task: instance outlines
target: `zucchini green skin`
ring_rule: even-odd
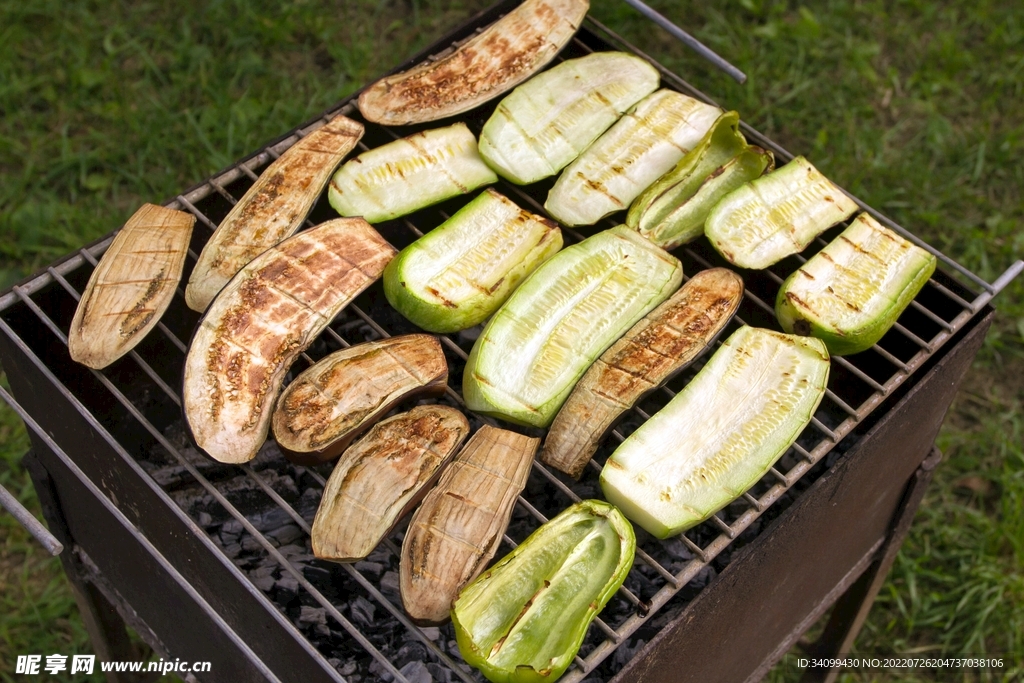
[[[695,239],[703,234],[705,221],[712,208],[727,194],[775,167],[772,152],[748,144],[739,129],[739,114],[731,110],[720,117],[696,147],[687,154],[673,170],[663,176],[634,201],[627,216],[626,223],[663,248],[671,249]]]
[[[866,213],[862,213],[832,242],[786,279],[780,289],[776,302],[776,312],[781,325],[788,332],[807,335],[823,340],[832,355],[849,355],[868,349],[880,340],[933,274],[936,266],[936,257],[884,227]]]
[[[383,279],[385,296],[392,306],[413,323],[426,330],[437,333],[450,333],[472,327],[486,320],[511,294],[521,281],[562,247],[562,232],[553,221],[526,211],[496,191],[487,189],[445,222],[401,251],[385,270]]]
[[[784,453],[810,421],[826,390],[830,365],[827,349],[820,340],[744,326],[732,335],[686,387],[618,447],[601,470],[600,481],[605,498],[620,508],[627,517],[658,538],[672,537],[710,517],[756,483]]]
[[[786,165],[731,192],[715,205],[705,221],[705,233],[716,250],[731,263],[747,269],[763,269],[793,254],[803,251],[818,234],[852,215],[858,206],[803,157],[796,157]]]
[[[539,427],[548,426],[581,376],[598,356],[647,313],[671,295],[681,285],[682,265],[677,259],[624,226],[617,226],[568,247],[547,261],[526,280],[490,320],[471,351],[464,374],[463,393],[469,409],[518,424]]]
[[[570,163],[627,110],[659,86],[659,74],[646,60],[621,52],[597,52],[584,57],[568,60],[530,79],[501,101],[482,129],[479,144],[481,156],[498,174],[516,184],[528,184],[553,175]]]
[[[331,205],[342,217],[361,216],[369,223],[377,223],[399,217],[497,181],[497,176],[479,155],[476,138],[463,122],[446,127],[422,131],[370,150],[348,161],[339,168],[330,181],[328,196]]]
[[[451,611],[458,647],[465,661],[479,670],[493,683],[531,683],[555,681],[569,667],[582,643],[590,623],[624,581],[633,562],[635,551],[635,534],[628,520],[614,507],[600,500],[583,500],[564,511],[538,529],[517,548],[461,591]]]

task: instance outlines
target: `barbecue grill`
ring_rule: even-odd
[[[26,458],[53,537],[37,524],[32,529],[64,562],[100,659],[134,659],[122,625],[128,622],[160,656],[213,662],[203,680],[241,681],[482,680],[458,656],[451,627],[420,629],[405,616],[396,590],[401,527],[364,561],[346,566],[316,560],[309,549],[309,529],[329,469],[287,463],[271,441],[246,466],[216,464],[193,450],[181,420],[180,373],[189,338],[200,317],[186,307],[181,287],[155,331],[129,355],[100,372],[70,361],[66,333],[83,289],[110,236],[76,252],[0,297],[0,356],[12,389],[0,393],[29,426],[33,450]],[[860,202],[872,215],[937,256],[941,266],[891,331],[867,353],[833,359],[829,388],[811,423],[765,478],[719,514],[677,538],[659,541],[638,530],[637,560],[622,588],[595,621],[565,681],[602,680],[758,680],[832,604],[836,608],[816,651],[833,654],[848,649],[907,529],[939,456],[931,446],[950,403],[993,318],[990,301],[1024,266],[1020,261],[991,285]],[[503,541],[502,555],[571,502],[600,495],[596,476],[613,448],[676,394],[699,368],[699,364],[641,402],[612,434],[578,483],[536,462]],[[211,232],[264,167],[296,141],[339,113],[362,121],[352,97],[265,148],[166,203],[197,216],[185,279]],[[294,373],[341,347],[417,330],[387,305],[379,282],[357,298],[297,362]],[[819,238],[809,250],[764,271],[744,272],[747,291],[731,331],[740,323],[778,329],[772,305],[782,280],[844,228],[840,225]],[[449,217],[465,197],[377,226],[384,238],[400,249]],[[610,48],[645,54],[590,17],[559,60]],[[481,13],[397,70],[463,41],[517,3],[505,1]],[[475,331],[441,337],[453,386],[458,388]],[[705,240],[674,250],[689,274],[724,263]],[[525,208],[539,213],[551,181],[520,187],[502,181],[497,188]],[[390,129],[365,122],[361,152],[435,124]],[[745,124],[747,139],[774,152],[781,165],[793,155]],[[659,65],[664,85],[711,103],[708,97]],[[493,109],[494,102],[462,117],[477,134]],[[324,199],[309,217],[308,226],[335,217]],[[441,401],[465,409],[459,393],[451,387]],[[470,415],[475,429],[489,420]],[[565,229],[567,242],[584,236]]]

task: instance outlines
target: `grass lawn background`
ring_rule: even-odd
[[[121,224],[144,201],[161,202],[326,108],[436,38],[486,2],[339,2],[296,0],[262,4],[225,0],[189,3],[0,1],[0,289]],[[807,155],[824,173],[991,281],[1024,250],[1024,114],[1024,8],[1017,0],[956,2],[826,0],[807,4],[750,0],[729,3],[651,2],[749,74],[749,82],[741,87],[700,61],[621,2],[594,0],[595,15],[790,150]],[[999,653],[1017,662],[1005,681],[1024,674],[1024,383],[1024,284],[1019,278],[996,302],[1000,313],[939,437],[945,456],[911,533],[856,645],[859,652],[917,654]],[[48,558],[7,514],[0,514],[0,681],[24,680],[12,674],[16,654],[87,653],[91,650],[58,562]],[[19,420],[5,407],[0,410],[0,482],[38,511],[29,480],[17,461],[28,445]],[[846,673],[843,680],[941,680],[935,672]],[[774,680],[796,680],[799,673],[784,665],[771,673]]]

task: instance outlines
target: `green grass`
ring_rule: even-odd
[[[484,3],[288,1],[263,5],[227,0],[196,3],[0,1],[0,287],[120,225],[142,201],[162,201],[320,111],[437,36]],[[800,3],[744,0],[735,3],[653,2],[658,8],[749,73],[749,82],[741,87],[698,60],[620,1],[594,0],[594,14],[792,151],[805,154],[825,173],[990,280],[1024,251],[1024,115],[1024,12],[1015,1],[944,2],[852,0]],[[1001,653],[1024,662],[1024,410],[1024,279],[1017,280],[997,301],[1000,314],[939,437],[946,458],[856,647],[861,653]],[[86,652],[90,648],[59,569],[7,515],[0,515],[0,680],[14,680],[7,664],[18,653]],[[16,462],[27,445],[16,419],[5,409],[0,412],[0,481],[34,507],[29,479]],[[904,673],[853,672],[843,680],[909,680]],[[792,667],[779,666],[772,680],[796,680]],[[941,680],[936,673],[918,671],[915,680]]]

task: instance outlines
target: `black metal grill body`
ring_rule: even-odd
[[[198,316],[185,306],[180,290],[160,325],[133,353],[99,373],[70,361],[65,336],[80,294],[109,237],[55,265],[0,298],[0,360],[32,431],[37,486],[76,568],[93,574],[106,597],[135,619],[161,654],[214,663],[207,680],[345,681],[333,656],[341,650],[372,664],[358,675],[402,677],[394,650],[343,601],[357,594],[373,605],[380,623],[422,646],[430,664],[462,680],[476,680],[441,639],[410,624],[382,578],[368,578],[360,568],[315,562],[263,533],[253,521],[269,511],[281,513],[306,534],[298,543],[308,545],[308,492],[322,488],[327,470],[291,466],[270,452],[241,467],[218,465],[191,455],[179,434],[181,363]],[[626,583],[595,624],[566,680],[579,681],[593,672],[620,680],[742,680],[762,674],[811,622],[878,558],[914,473],[924,460],[958,384],[992,320],[987,303],[997,290],[942,256],[950,272],[939,271],[890,333],[870,351],[848,359],[834,358],[829,390],[810,426],[766,478],[716,517],[666,544],[640,533],[637,562]],[[597,472],[611,449],[693,377],[696,367],[643,401],[614,433],[578,484],[536,464],[501,553],[574,500],[598,495]],[[336,112],[359,118],[349,101],[167,204],[198,215],[186,276],[211,231],[271,159]],[[297,363],[296,370],[331,351],[367,339],[418,331],[387,305],[379,283],[359,296]],[[748,290],[738,316],[744,323],[778,329],[771,305],[782,279],[803,261],[794,256],[766,272],[743,272]],[[377,227],[399,249],[442,222],[466,197]],[[632,48],[595,22],[589,22],[562,55],[571,58],[594,50]],[[506,2],[487,10],[407,64],[468,37],[516,3]],[[443,337],[452,387],[458,387],[473,335]],[[722,263],[705,241],[676,250],[688,274]],[[260,586],[252,571],[253,552],[295,586],[294,596]],[[502,182],[497,188],[523,206],[539,212],[550,181],[521,189]],[[300,605],[326,614],[328,635],[314,639],[295,617]],[[375,147],[418,128],[386,129],[368,124],[362,148]],[[249,555],[226,547],[210,530],[231,524]],[[396,567],[401,528],[383,543],[384,566]],[[702,94],[663,69],[663,84],[703,98]],[[790,154],[748,127],[747,136],[787,160]],[[464,118],[477,133],[494,103]],[[313,225],[334,216],[323,198],[309,219]],[[461,408],[461,397],[452,389],[442,400]],[[649,644],[637,654],[627,648],[640,636]],[[194,508],[181,502],[188,497],[207,501]],[[819,250],[839,227],[810,247]],[[582,239],[576,231],[565,231],[569,242]]]

